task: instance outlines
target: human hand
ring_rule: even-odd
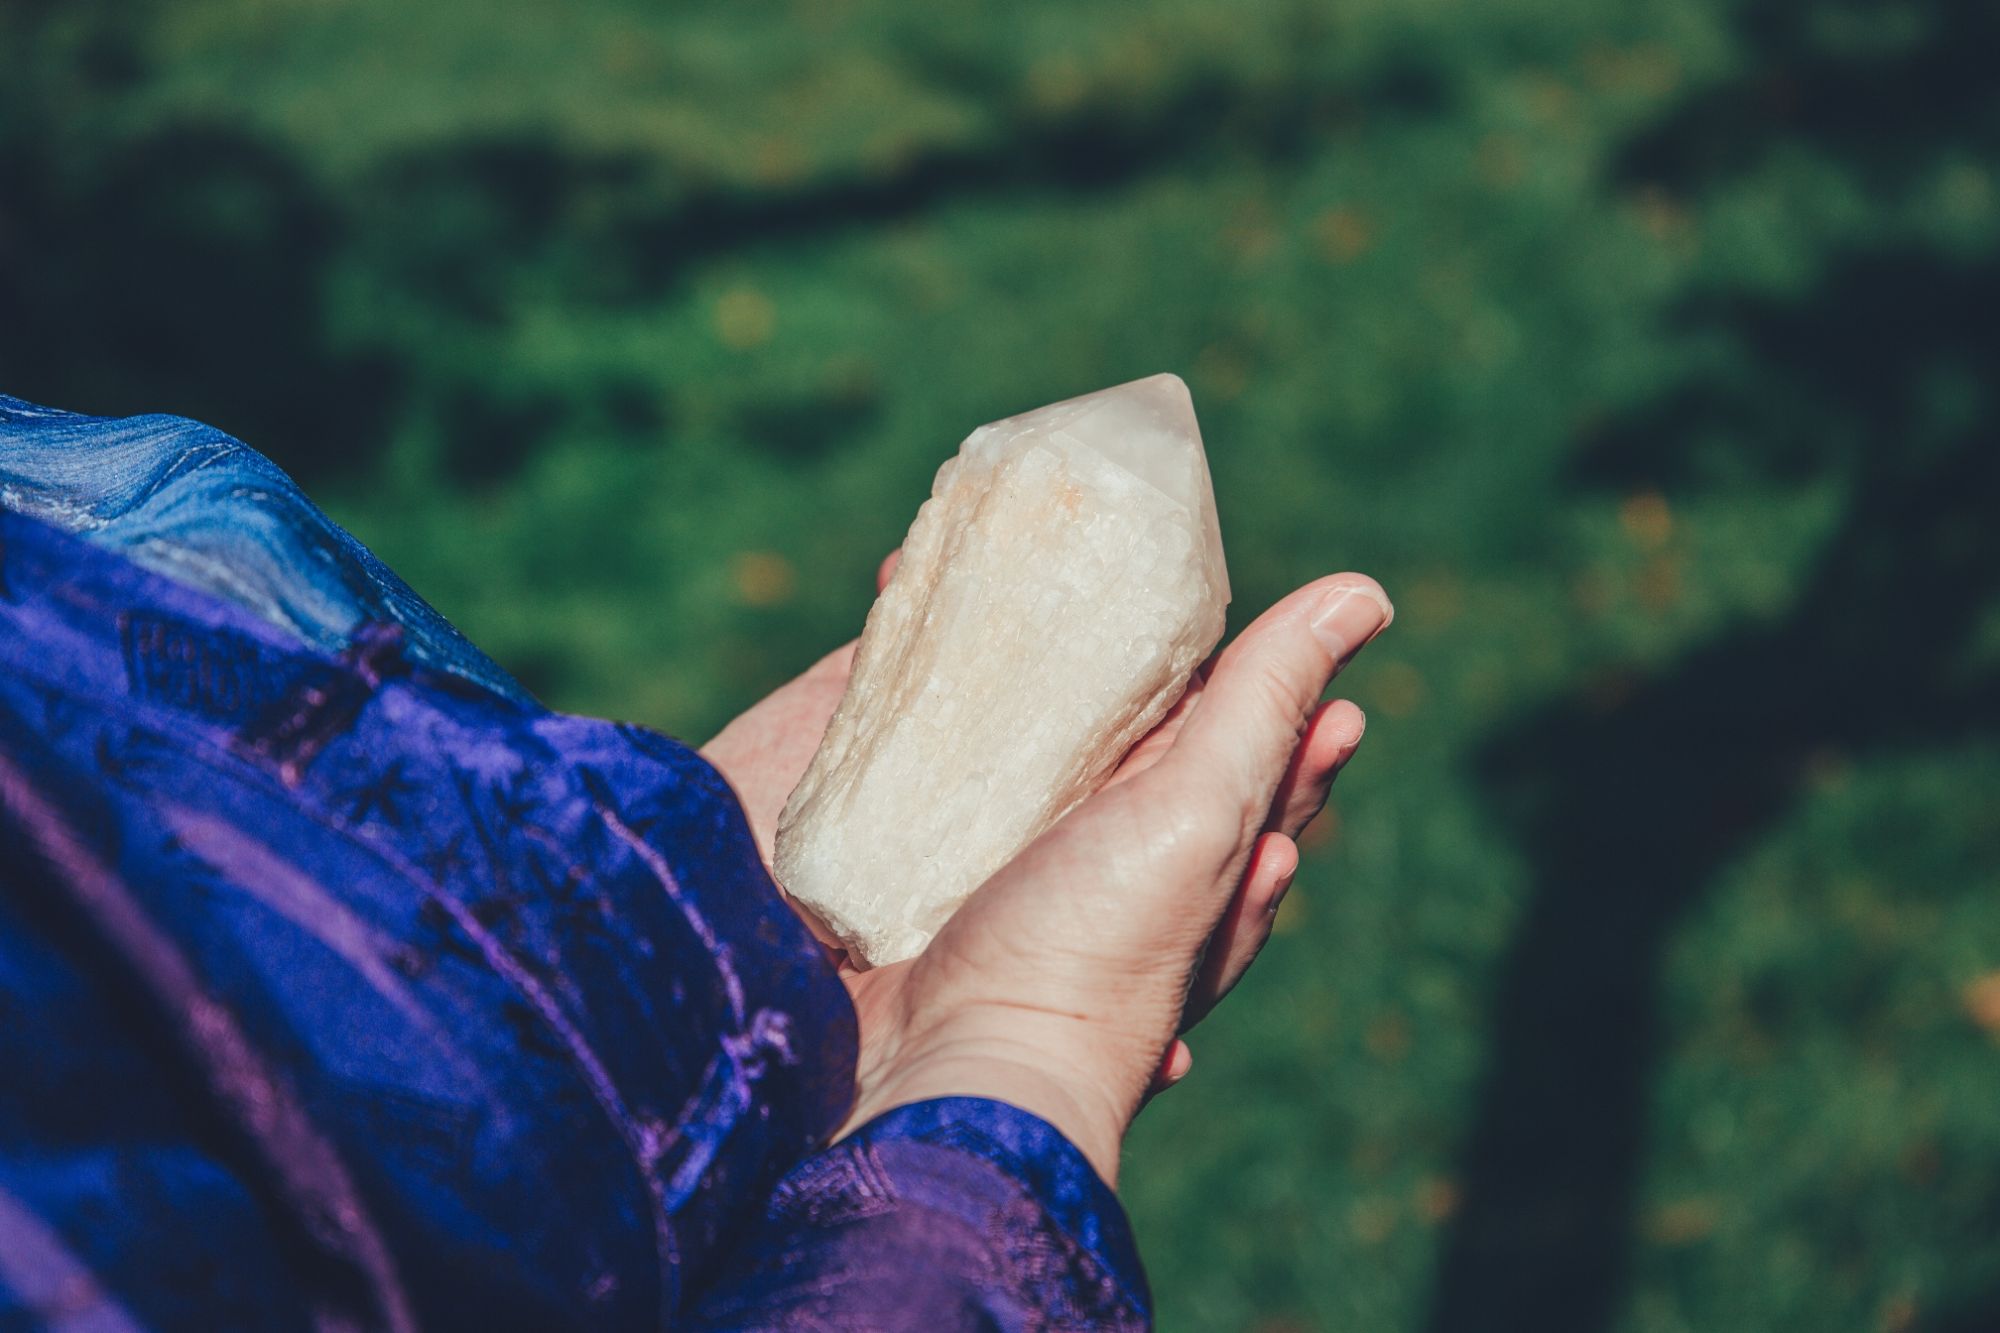
[[[985,1096],[1039,1114],[1075,1143],[1107,1181],[1115,1181],[1120,1140],[1146,1093],[1186,1073],[1187,1049],[1175,1039],[1239,981],[1268,937],[1277,904],[1299,863],[1295,837],[1323,806],[1332,782],[1360,742],[1365,719],[1351,702],[1318,703],[1330,678],[1387,624],[1393,613],[1378,584],[1355,574],[1322,579],[1287,597],[1245,630],[1161,725],[1132,751],[1106,787],[1081,804],[979,888],[918,957],[847,976],[860,1019],[861,1048],[851,1129],[898,1105],[942,1096]]]
[[[1196,1022],[1241,978],[1267,938],[1278,902],[1298,865],[1296,837],[1323,805],[1332,782],[1359,744],[1364,719],[1354,704],[1317,702],[1330,679],[1394,614],[1378,585],[1356,574],[1319,580],[1283,600],[1250,626],[1118,768],[1109,782],[985,883],[918,957],[867,971],[842,968],[860,1019],[857,1100],[843,1133],[896,1106],[942,1096],[983,1096],[1005,1101],[1043,1117],[1076,1143],[1107,1181],[1115,1181],[1120,1140],[1144,1096],[1185,1074],[1190,1056],[1175,1034]],[[705,749],[742,795],[766,854],[779,809],[804,769],[845,684],[851,644],[744,715]]]

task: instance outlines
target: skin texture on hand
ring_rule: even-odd
[[[1323,806],[1334,778],[1359,746],[1365,719],[1350,702],[1319,703],[1329,680],[1393,618],[1389,601],[1372,579],[1347,573],[1309,583],[1258,618],[1190,686],[1186,696],[1125,759],[1105,788],[1077,807],[982,886],[919,957],[865,972],[842,969],[860,1019],[861,1049],[850,1129],[898,1105],[941,1096],[991,1096],[1040,1115],[1076,1143],[1106,1180],[1115,1184],[1119,1143],[1143,1099],[1186,1074],[1191,1057],[1179,1037],[1240,980],[1268,936],[1277,905],[1298,866],[1297,836]],[[736,788],[767,861],[778,812],[808,762],[845,685],[851,643],[737,718],[703,750]]]

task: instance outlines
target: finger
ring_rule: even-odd
[[[876,583],[878,596],[885,590],[896,569],[900,562],[902,551],[899,547],[890,552],[881,562],[876,573]]]
[[[1262,827],[1276,791],[1329,680],[1392,620],[1393,608],[1377,583],[1359,574],[1343,574],[1316,581],[1285,598],[1245,629],[1218,660],[1200,703],[1182,730],[1170,756],[1157,767],[1214,792],[1218,784],[1235,805],[1246,834]]]
[[[1266,826],[1296,838],[1324,806],[1335,778],[1357,750],[1365,731],[1366,717],[1352,701],[1338,700],[1322,705],[1310,719],[1271,804]]]
[[[820,682],[835,679],[843,690],[858,647],[858,639],[849,641],[824,655],[813,664],[799,679]]]
[[[1169,1046],[1154,1074],[1147,1096],[1155,1096],[1179,1083],[1192,1069],[1192,1051],[1183,1040],[1176,1038]]]
[[[1297,846],[1286,833],[1264,833],[1257,841],[1241,883],[1209,943],[1207,953],[1188,996],[1183,1015],[1183,1030],[1196,1024],[1238,983],[1269,938],[1278,905],[1295,876],[1300,861]]]

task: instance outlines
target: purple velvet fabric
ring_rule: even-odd
[[[851,1100],[856,1021],[838,979],[768,880],[731,792],[694,752],[648,730],[553,714],[471,672],[413,661],[402,625],[366,622],[332,655],[245,609],[36,519],[0,511],[0,1070],[0,1329],[1130,1328],[1147,1324],[1145,1283],[1116,1199],[1059,1133],[1016,1108],[967,1098],[905,1107],[824,1148]]]

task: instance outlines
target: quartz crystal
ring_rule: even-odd
[[[847,688],[815,756],[780,817],[774,862],[778,880],[838,936],[858,965],[873,966],[915,955],[990,875],[1101,784],[1121,758],[1169,709],[1221,635],[1229,591],[1208,468],[1187,388],[1164,373],[981,426],[943,466],[905,541],[901,561],[866,621]]]

